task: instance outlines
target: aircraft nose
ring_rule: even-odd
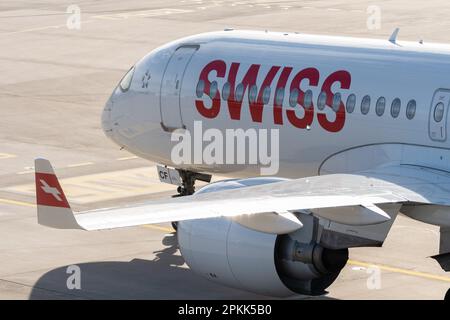
[[[113,102],[109,99],[106,104],[103,110],[101,119],[102,123],[102,128],[105,134],[109,137],[112,135],[112,124],[111,115],[113,106]]]

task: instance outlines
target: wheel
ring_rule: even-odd
[[[178,223],[179,222],[171,222],[171,224],[174,230],[177,231]]]
[[[444,298],[445,301],[450,301],[450,289],[449,289],[446,294]]]

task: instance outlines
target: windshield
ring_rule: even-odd
[[[134,65],[126,74],[122,79],[119,85],[119,86],[123,93],[124,92],[125,92],[130,88],[134,72],[135,68]]]

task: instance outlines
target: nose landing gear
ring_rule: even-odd
[[[182,185],[177,188],[178,194],[172,197],[177,197],[186,196],[194,194],[195,190],[195,183],[197,180],[202,181],[209,183],[211,180],[211,175],[199,173],[187,170],[177,169],[178,172],[182,181]],[[178,222],[172,222],[172,228],[176,231],[178,226]]]
[[[195,190],[195,184],[196,180],[204,181],[209,183],[211,180],[211,175],[199,173],[196,172],[179,169],[176,170],[180,173],[180,177],[182,181],[182,185],[177,188],[177,190],[178,194],[173,197],[185,196],[194,194]]]

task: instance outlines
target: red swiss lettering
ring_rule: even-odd
[[[253,122],[262,123],[265,99],[268,97],[264,95],[266,89],[270,88],[280,69],[282,70],[273,93],[273,114],[274,124],[283,125],[283,104],[278,96],[281,90],[291,93],[296,88],[299,92],[297,103],[304,111],[304,115],[300,118],[294,109],[286,109],[286,115],[289,121],[293,126],[303,129],[311,125],[314,118],[314,104],[305,108],[305,91],[301,88],[302,80],[308,80],[310,87],[318,87],[320,76],[319,70],[315,68],[307,68],[300,71],[294,76],[290,85],[290,91],[286,90],[288,80],[293,69],[289,67],[272,66],[267,73],[260,87],[256,84],[261,65],[257,64],[250,65],[238,86],[236,78],[241,64],[234,61],[230,67],[227,79],[230,90],[227,101],[229,115],[232,120],[240,120],[243,100],[247,89],[253,99],[249,99],[249,110]],[[196,108],[201,115],[207,118],[215,118],[220,113],[221,99],[220,89],[216,92],[215,96],[211,98],[211,83],[208,77],[214,72],[217,78],[224,78],[227,70],[227,64],[222,60],[214,60],[206,65],[201,72],[199,79],[204,81],[204,93],[211,101],[210,107],[206,106],[203,99],[195,100]],[[324,81],[321,89],[326,95],[326,107],[333,108],[333,100],[335,95],[331,90],[335,83],[340,83],[340,89],[350,89],[351,81],[351,74],[343,69],[329,75]],[[330,121],[324,112],[317,112],[317,118],[321,127],[330,132],[338,132],[344,128],[346,116],[344,104],[341,100],[335,114],[335,119]],[[236,91],[239,85],[242,97],[236,98]],[[256,90],[251,88],[256,85]]]
[[[229,73],[228,77],[228,81],[230,85],[230,93],[228,101],[228,108],[231,119],[236,120],[240,120],[243,97],[248,87],[256,84],[257,75],[261,65],[256,64],[252,64],[247,71],[241,82],[243,86],[243,90],[242,99],[238,100],[235,96],[236,90],[236,79],[237,73],[239,69],[240,63],[232,63]]]
[[[322,86],[322,91],[326,93],[327,97],[326,105],[331,108],[333,101],[334,95],[331,91],[331,87],[335,82],[339,82],[341,89],[349,89],[351,82],[351,77],[350,73],[344,70],[340,70],[333,73],[327,77]],[[344,127],[346,115],[345,111],[345,107],[342,101],[341,101],[334,121],[329,121],[326,116],[326,114],[318,112],[318,120],[320,125],[326,130],[330,132],[336,132],[340,131]]]
[[[210,98],[210,87],[211,83],[208,77],[211,72],[216,71],[217,77],[224,78],[226,71],[226,63],[221,60],[215,60],[206,65],[201,72],[199,79],[204,81],[204,93]],[[196,100],[195,102],[198,112],[202,115],[207,118],[215,118],[218,114],[220,110],[220,106],[221,102],[219,89],[216,94],[212,99],[211,107],[207,108],[202,100]]]
[[[317,86],[319,81],[320,76],[318,70],[314,68],[307,68],[297,73],[292,81],[291,85],[290,90],[299,89],[299,94],[297,102],[304,110],[304,114],[303,118],[298,118],[295,112],[295,110],[289,109],[286,112],[289,122],[296,127],[304,129],[311,125],[313,121],[314,113],[314,106],[313,104],[307,108],[305,108],[304,99],[305,93],[300,87],[301,81],[308,78],[310,86]]]

